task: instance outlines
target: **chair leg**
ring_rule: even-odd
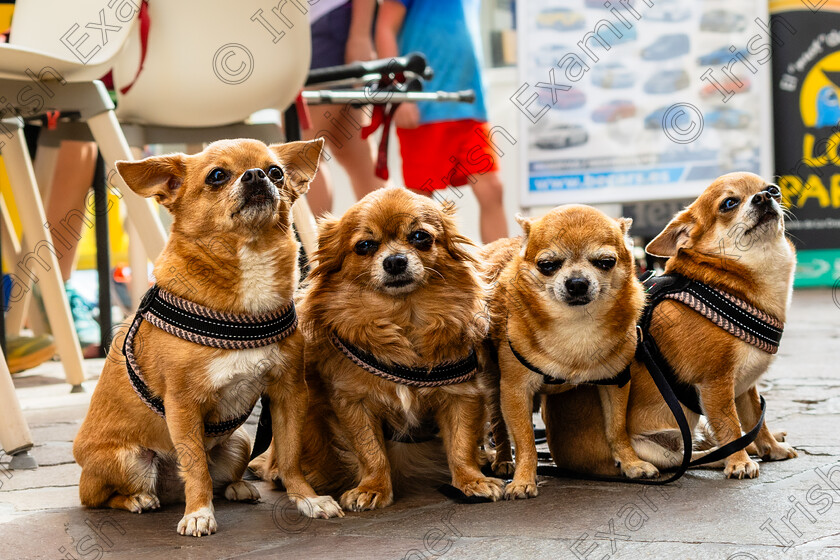
[[[293,221],[305,251],[311,267],[315,265],[314,256],[318,246],[318,242],[317,223],[304,195],[298,199],[293,206],[292,210],[293,216]]]
[[[11,271],[13,263],[17,263],[22,255],[21,246],[19,242],[6,204],[4,199],[0,196],[0,242],[2,242],[4,257]],[[23,325],[23,320],[26,315],[26,309],[29,298],[23,298],[19,301],[10,303],[5,319],[6,336],[18,336]],[[28,277],[25,281],[28,283]]]
[[[128,248],[129,264],[131,271],[131,280],[129,286],[129,292],[131,299],[132,307],[137,309],[145,293],[149,290],[148,260],[145,252],[142,246],[138,242],[141,236],[130,219],[125,223],[129,241]]]
[[[128,215],[141,233],[141,240],[147,255],[151,260],[155,260],[164,248],[166,240],[166,234],[152,202],[137,195],[127,187],[121,177],[115,174],[114,176],[122,194],[122,199],[125,203]],[[115,160],[133,160],[132,154],[113,111],[106,111],[88,119],[87,122],[109,169],[113,168]]]
[[[37,336],[49,331],[44,322],[38,306],[33,304],[32,282],[26,278],[21,280],[26,282],[26,290],[21,300],[11,306],[7,323],[14,327],[9,334],[19,334],[24,322],[24,318],[28,318],[29,326]],[[59,148],[39,144],[36,160],[33,163],[36,182],[38,186],[42,201],[49,201],[51,189],[59,152]],[[32,248],[27,246],[27,241],[24,236],[22,240],[23,250],[22,254],[26,254]]]
[[[27,450],[33,446],[31,435],[20,406],[6,361],[4,356],[0,355],[0,407],[3,411],[3,417],[0,423],[0,447],[10,455]]]
[[[49,322],[53,331],[58,352],[61,357],[67,380],[75,388],[80,387],[85,377],[81,351],[64,288],[50,232],[44,226],[46,218],[28,151],[26,147],[22,129],[17,129],[3,150],[13,193],[17,202],[24,231],[33,249],[23,257],[21,263],[26,269],[20,273],[31,278],[28,266],[32,260],[40,262],[44,269],[32,280],[43,281],[42,294]]]

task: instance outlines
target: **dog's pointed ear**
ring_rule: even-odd
[[[300,141],[269,145],[269,149],[280,159],[286,177],[286,183],[295,198],[305,194],[316,174],[325,143],[323,137],[310,141]]]
[[[630,251],[631,255],[634,248],[634,241],[630,233],[630,229],[633,222],[633,218],[622,217],[616,218],[616,220],[622,233],[624,244],[628,251]]]
[[[621,217],[616,220],[623,235],[625,236],[629,236],[629,232],[633,222],[633,218]]]
[[[516,222],[520,225],[524,233],[526,238],[530,235],[531,224],[533,219],[522,215],[521,213],[516,213],[515,218]]]
[[[340,270],[345,256],[342,249],[341,220],[328,213],[318,220],[318,229],[319,233],[318,244],[318,248],[314,257],[317,263],[309,275],[313,278],[328,274]]]
[[[466,250],[465,246],[475,246],[475,243],[469,238],[459,233],[455,219],[456,207],[454,202],[450,201],[446,201],[441,206],[441,218],[444,234],[442,241],[447,251],[452,258],[460,262],[477,262],[475,258],[470,252]]]
[[[680,248],[687,247],[690,241],[692,232],[696,224],[695,220],[688,210],[684,210],[675,216],[662,232],[646,246],[645,251],[652,256],[667,258],[675,256]]]
[[[176,198],[186,175],[186,156],[182,154],[172,154],[168,155],[150,157],[137,161],[117,161],[115,165],[118,173],[126,183],[130,189],[139,195],[147,198],[154,197],[159,203],[168,208]]]

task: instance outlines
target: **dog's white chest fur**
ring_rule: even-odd
[[[240,300],[249,313],[256,314],[263,313],[275,309],[284,303],[283,297],[278,292],[276,273],[277,261],[279,257],[277,250],[255,251],[244,245],[239,251],[240,265],[240,281],[237,288],[240,296]]]
[[[735,375],[735,395],[737,396],[743,393],[756,383],[761,376],[766,372],[773,360],[774,356],[763,351],[753,346],[743,343],[737,353],[738,360]]]

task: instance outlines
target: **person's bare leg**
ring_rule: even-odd
[[[503,204],[503,185],[496,172],[470,176],[470,182],[480,207],[480,231],[483,244],[508,236],[508,229]]]
[[[372,191],[385,186],[386,182],[375,175],[376,149],[372,137],[361,139],[361,127],[367,124],[369,119],[361,109],[338,105],[313,106],[311,111],[312,129],[304,131],[304,137],[310,139],[323,136],[326,140],[329,152],[346,171],[357,199],[361,198]],[[315,215],[320,215],[332,207],[332,189],[328,175],[319,183],[320,171],[310,187],[308,199]]]
[[[59,266],[63,281],[67,283],[72,272],[79,242],[83,234],[82,229],[85,222],[77,215],[86,213],[85,200],[93,180],[97,152],[95,142],[63,141],[60,147],[53,179],[52,187],[46,210],[48,222],[61,236],[62,240],[54,239],[58,255]]]

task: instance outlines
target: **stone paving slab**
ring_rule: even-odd
[[[746,560],[771,559],[840,559],[840,443],[837,413],[840,408],[840,313],[828,290],[797,292],[779,358],[760,386],[768,402],[768,423],[772,429],[784,429],[801,456],[787,462],[761,463],[761,476],[754,480],[725,480],[720,471],[696,470],[668,487],[642,487],[637,485],[563,479],[544,479],[536,499],[492,504],[457,505],[431,488],[417,495],[399,497],[393,507],[373,512],[349,513],[344,519],[312,520],[301,518],[283,493],[260,481],[261,501],[252,505],[215,500],[218,534],[197,539],[180,536],[174,531],[184,506],[166,506],[159,511],[143,514],[80,508],[77,492],[79,469],[72,461],[71,441],[81,421],[90,395],[69,395],[58,364],[47,364],[14,379],[37,445],[32,453],[43,467],[35,471],[7,471],[7,457],[0,456],[0,559],[114,559],[301,558],[486,559],[490,558],[629,559],[641,558]],[[102,362],[93,359],[85,364],[92,379],[84,384],[91,391]],[[246,427],[253,432],[253,418]]]

